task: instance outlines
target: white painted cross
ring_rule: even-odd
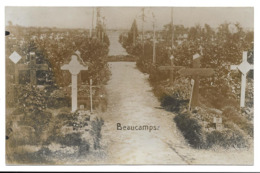
[[[247,51],[243,51],[242,63],[239,65],[231,65],[230,69],[232,70],[236,70],[237,69],[242,73],[241,80],[241,88],[240,103],[240,107],[244,107],[245,105],[245,97],[246,83],[246,79],[247,73],[251,70],[253,70],[253,65],[249,64],[247,60]]]
[[[15,50],[9,57],[15,64],[22,58]]]
[[[73,56],[72,54],[71,60],[69,64],[66,64],[61,67],[62,70],[69,70],[72,76],[72,90],[71,94],[72,104],[72,112],[75,112],[77,109],[77,95],[77,76],[80,72],[82,70],[88,70],[88,69],[87,65],[86,67],[80,64],[78,60],[79,55],[78,54],[74,54]]]

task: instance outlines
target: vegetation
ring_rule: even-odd
[[[70,61],[71,55],[80,50],[81,63],[88,65],[88,71],[81,72],[81,83],[87,85],[91,77],[93,81],[93,85],[103,85],[109,80],[110,72],[105,60],[108,53],[109,39],[105,33],[102,40],[94,36],[90,38],[89,34],[86,30],[39,28],[29,28],[11,25],[8,29],[12,33],[6,39],[6,67],[9,71],[6,73],[7,81],[7,87],[14,86],[10,92],[13,93],[12,97],[7,97],[7,104],[8,110],[13,110],[7,113],[8,130],[7,139],[7,153],[9,161],[23,163],[49,163],[50,157],[54,158],[64,150],[74,146],[74,155],[85,156],[92,150],[100,150],[101,128],[104,122],[90,127],[91,122],[90,117],[85,114],[85,119],[81,121],[82,115],[69,113],[71,103],[70,92],[71,74],[67,71],[62,71],[61,66]],[[15,86],[15,64],[8,58],[14,50],[23,57],[16,65],[26,65],[30,63],[29,52],[36,52],[36,64],[47,64],[49,70],[36,72],[37,85],[30,85],[30,71],[19,71],[19,84]],[[80,84],[79,95],[89,98],[89,87],[82,88]],[[100,24],[96,29],[96,36],[100,32],[105,32]],[[102,92],[98,87],[93,90],[95,97]],[[49,149],[53,145],[60,145],[61,147],[55,151]],[[92,139],[88,139],[82,134],[82,130],[87,130],[85,131]],[[93,134],[87,133],[93,128],[97,128]],[[36,157],[40,157],[32,162],[29,162]],[[31,145],[31,150],[25,148]],[[59,110],[65,110],[60,113]],[[38,146],[42,146],[39,150]]]
[[[252,64],[254,52],[253,47],[253,31],[244,30],[239,24],[223,23],[215,29],[206,24],[203,26],[197,25],[189,28],[181,25],[165,25],[164,30],[157,32],[156,37],[157,41],[156,46],[156,64],[152,63],[153,44],[152,35],[150,31],[145,32],[144,51],[142,45],[142,40],[138,37],[135,45],[130,42],[132,35],[132,27],[128,34],[123,33],[120,38],[120,42],[130,55],[134,55],[138,57],[136,64],[140,71],[149,74],[149,80],[155,94],[161,102],[161,106],[167,110],[177,114],[174,120],[189,144],[196,148],[209,148],[215,145],[226,147],[248,147],[248,139],[253,137],[253,73],[251,70],[247,76],[246,108],[241,109],[239,105],[241,78],[241,74],[230,70],[230,65],[237,65],[242,62],[242,51],[248,51],[248,62]],[[188,68],[192,67],[192,56],[198,52],[202,58],[201,63],[201,68],[213,68],[215,72],[211,77],[200,78],[200,97],[199,101],[200,105],[192,113],[187,110],[191,92],[190,81],[191,77],[182,77],[174,70],[173,75],[174,85],[169,84],[170,71],[160,71],[158,67],[172,64]],[[223,131],[216,130],[213,121],[213,117],[222,117],[223,121]],[[172,44],[172,30],[174,30],[174,41]],[[171,54],[175,58],[171,61],[170,58]]]

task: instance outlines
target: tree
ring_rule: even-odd
[[[134,18],[134,20],[131,27],[130,31],[128,33],[128,37],[127,41],[129,45],[136,45],[136,41],[138,36],[138,30],[136,21]]]

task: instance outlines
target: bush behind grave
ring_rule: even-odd
[[[183,114],[178,114],[174,119],[175,123],[176,121],[177,126],[181,131],[185,138],[192,147],[197,148],[205,148],[205,142],[203,138],[202,131],[202,127],[196,119],[192,118],[190,114],[189,113],[185,113]]]
[[[174,96],[172,96],[166,95],[160,99],[161,101],[161,106],[165,108],[168,112],[169,111],[178,113],[179,112],[185,107],[188,105],[188,100],[181,100]]]

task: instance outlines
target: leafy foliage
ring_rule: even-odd
[[[156,64],[152,64],[152,49],[153,43],[148,30],[145,34],[144,49],[143,51],[142,42],[138,37],[137,44],[133,45],[128,42],[127,34],[122,34],[120,38],[121,43],[128,53],[139,57],[136,64],[140,71],[149,74],[149,80],[155,94],[159,99],[163,108],[178,114],[174,120],[189,144],[196,148],[209,148],[215,145],[218,145],[226,148],[231,147],[244,147],[248,146],[247,139],[253,136],[252,114],[253,104],[253,73],[251,70],[247,75],[246,108],[240,110],[239,105],[241,78],[241,74],[235,71],[230,71],[230,65],[239,65],[242,60],[242,55],[243,51],[248,51],[247,61],[253,65],[254,54],[253,43],[253,38],[254,32],[245,30],[239,24],[223,23],[215,29],[206,24],[203,26],[198,25],[191,27],[185,27],[181,25],[172,26],[171,24],[166,24],[164,30],[157,33],[156,54]],[[173,76],[174,82],[173,86],[169,83],[170,71],[160,71],[157,66],[169,66],[173,64],[177,66],[182,66],[186,68],[191,68],[193,61],[192,56],[198,52],[202,57],[201,64],[201,68],[213,68],[215,72],[213,76],[200,78],[200,107],[197,108],[203,110],[190,113],[183,113],[187,107],[186,99],[190,99],[190,81],[191,77],[181,77],[177,72],[173,72]],[[209,113],[213,110],[217,110],[217,112],[223,112],[221,116],[223,117],[224,130],[220,131],[216,131],[211,119],[216,115]],[[207,128],[201,125],[204,121],[209,124]],[[174,41],[172,46],[172,32],[174,29]],[[174,55],[174,60],[170,60],[170,55]]]
[[[26,115],[37,114],[44,111],[46,109],[47,99],[46,91],[44,90],[40,90],[37,86],[29,85],[19,85],[18,87],[17,85],[18,95],[18,104],[17,108],[21,110]]]
[[[203,27],[199,25],[189,28],[179,25],[174,26],[174,48],[171,50],[171,42],[172,30],[171,25],[165,25],[165,29],[157,34],[158,42],[156,45],[156,66],[152,65],[152,39],[148,38],[145,40],[144,53],[142,47],[141,40],[138,38],[138,43],[134,46],[128,43],[125,35],[121,34],[121,42],[129,54],[138,56],[137,66],[141,71],[149,74],[149,78],[154,86],[158,85],[168,78],[169,78],[169,71],[164,75],[155,67],[166,65],[171,65],[171,62],[169,58],[171,54],[174,55],[173,64],[177,66],[182,66],[187,68],[192,67],[192,56],[198,52],[202,57],[201,66],[203,68],[213,68],[215,72],[213,76],[200,79],[200,94],[215,108],[222,109],[228,105],[238,107],[239,104],[236,98],[240,98],[240,90],[241,80],[240,73],[230,70],[230,65],[237,65],[242,62],[242,51],[248,51],[248,62],[253,63],[253,31],[245,31],[238,23],[234,24],[230,23],[223,23],[216,29],[211,28],[209,25],[205,24]],[[248,74],[247,84],[246,101],[247,106],[253,107],[253,74],[251,70]],[[179,78],[178,73],[174,73],[174,79]],[[149,31],[145,34],[149,35]],[[165,76],[160,78],[159,76]]]
[[[197,148],[203,148],[204,146],[204,142],[201,132],[202,134],[202,128],[201,126],[196,119],[192,118],[188,113],[184,114],[180,114],[174,118],[175,123],[176,121],[177,126],[182,132],[184,136],[192,147]]]

